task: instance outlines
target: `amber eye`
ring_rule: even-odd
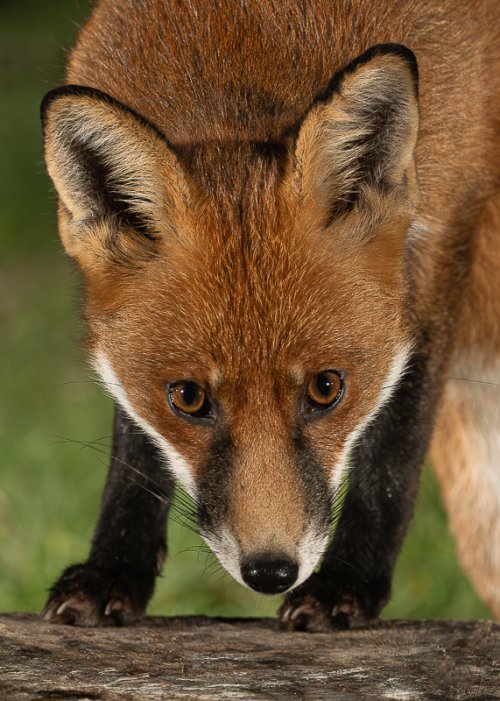
[[[329,370],[318,374],[310,381],[307,387],[305,400],[306,408],[309,412],[314,411],[319,411],[330,408],[339,401],[342,397],[344,389],[344,383],[341,375],[337,371]]]
[[[171,407],[175,413],[179,413],[187,418],[204,419],[213,419],[212,405],[208,399],[205,391],[201,386],[191,381],[180,381],[168,385],[168,400]]]

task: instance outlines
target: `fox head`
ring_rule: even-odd
[[[282,593],[310,576],[326,546],[333,497],[347,468],[351,448],[386,400],[403,373],[411,342],[405,306],[408,295],[405,267],[405,249],[416,199],[414,152],[418,122],[415,61],[408,49],[376,46],[334,78],[329,88],[279,143],[225,140],[173,145],[148,121],[94,88],[67,86],[49,93],[43,105],[46,163],[59,197],[59,228],[66,251],[76,261],[84,276],[90,353],[99,375],[119,403],[163,451],[171,468],[197,505],[200,532],[228,571],[240,582],[262,593]]]

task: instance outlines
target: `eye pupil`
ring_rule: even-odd
[[[330,377],[325,373],[319,375],[316,381],[316,386],[319,393],[326,398],[329,398],[333,387],[333,383]]]
[[[309,383],[307,387],[306,396],[305,407],[308,412],[327,409],[337,403],[342,398],[344,385],[341,375],[335,371],[325,371],[315,376]]]
[[[190,407],[196,404],[199,399],[201,393],[198,387],[194,383],[190,382],[183,385],[179,385],[178,392],[182,398],[183,405]]]

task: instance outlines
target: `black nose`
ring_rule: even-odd
[[[269,594],[278,594],[284,592],[296,581],[298,573],[298,565],[293,561],[286,559],[264,554],[250,558],[242,563],[241,570],[242,577],[245,583],[254,590],[260,593]]]

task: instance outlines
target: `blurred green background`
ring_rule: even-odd
[[[0,2],[0,161],[0,518],[0,610],[40,611],[47,589],[65,565],[85,558],[99,506],[106,469],[113,406],[95,383],[80,346],[78,277],[63,254],[55,228],[55,198],[43,168],[38,107],[44,93],[61,82],[65,55],[90,4],[73,0],[18,1]],[[489,617],[459,568],[432,472],[426,470],[411,532],[398,564],[392,601],[384,613],[388,617],[428,617],[471,618]],[[207,567],[206,555],[192,549],[200,540],[174,522],[170,527],[170,557],[150,608],[153,613],[171,614],[272,615],[280,600],[260,598],[237,585],[217,567]]]

